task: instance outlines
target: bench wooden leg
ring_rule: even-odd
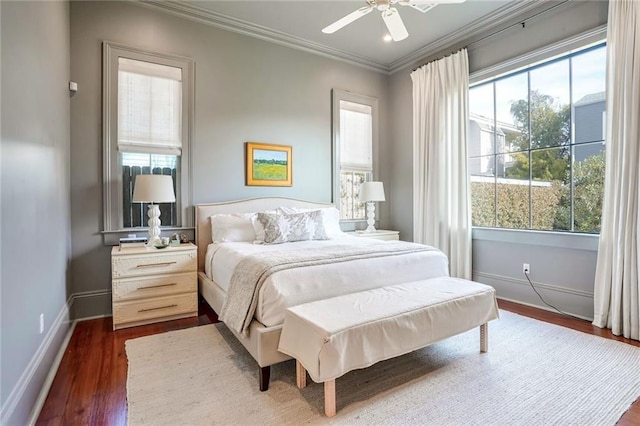
[[[326,417],[334,417],[336,414],[336,399],[335,378],[334,380],[326,381],[324,383],[324,390],[325,412]]]
[[[488,350],[488,323],[487,323],[480,325],[480,352],[485,354]]]
[[[298,388],[302,389],[306,387],[307,384],[306,379],[306,370],[302,364],[301,365],[300,361],[296,360],[296,380]]]

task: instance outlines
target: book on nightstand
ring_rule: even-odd
[[[136,237],[124,237],[119,239],[119,248],[122,249],[144,247],[146,246],[148,240],[147,237],[140,237],[134,236]]]

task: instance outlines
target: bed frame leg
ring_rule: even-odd
[[[480,352],[485,354],[488,350],[488,323],[487,323],[480,325]]]
[[[302,364],[296,358],[296,380],[298,388],[301,389],[305,388],[307,384],[306,378],[306,370]]]
[[[326,417],[334,417],[336,414],[336,397],[335,378],[334,380],[324,381],[324,390],[325,412]]]
[[[267,391],[269,387],[270,377],[270,366],[265,366],[267,367],[260,367],[259,379],[259,383],[260,391]]]

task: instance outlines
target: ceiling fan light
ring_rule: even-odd
[[[385,42],[389,42],[393,41],[393,40],[392,36],[388,33],[386,33],[382,36],[382,40]]]

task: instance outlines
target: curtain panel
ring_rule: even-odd
[[[640,3],[633,1],[610,1],[607,35],[607,101],[606,168],[603,210],[594,291],[594,325],[611,329],[614,334],[640,341],[640,296],[638,276],[639,262],[638,242],[639,238],[640,142]]]
[[[456,53],[425,65],[411,73],[413,85],[413,159],[414,241],[434,246],[443,251],[449,258],[451,276],[471,279],[471,220],[469,182],[467,166],[468,111],[469,71],[467,50],[463,49]]]

